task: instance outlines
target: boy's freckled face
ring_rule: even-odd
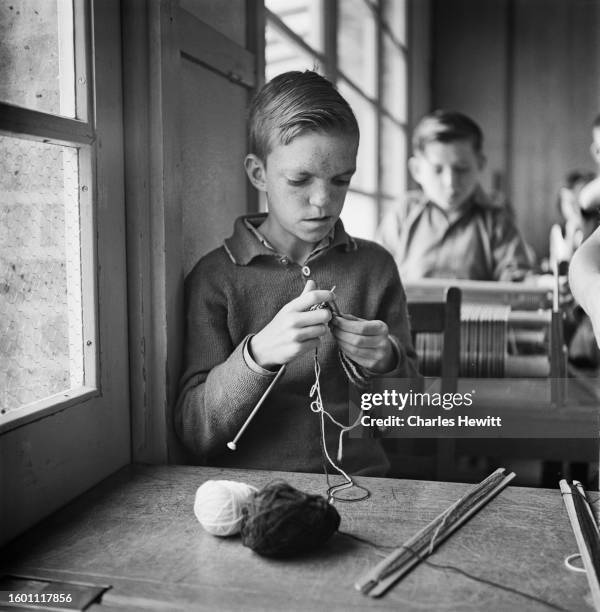
[[[427,197],[441,208],[448,210],[459,209],[472,194],[479,183],[481,171],[484,164],[484,157],[475,151],[471,142],[467,140],[461,140],[447,143],[434,141],[425,145],[424,150],[419,152],[410,160],[409,165],[413,177],[421,186]]]
[[[316,244],[330,232],[340,215],[351,178],[355,171],[356,155],[358,146],[357,137],[337,133],[307,132],[296,137],[288,145],[274,144],[262,168],[264,180],[262,186],[255,184],[258,188],[266,192],[269,210],[267,219],[260,230],[273,242],[274,246],[298,260],[305,258]]]

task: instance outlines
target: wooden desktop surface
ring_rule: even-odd
[[[98,603],[87,609],[102,612],[121,608],[147,610],[401,610],[405,611],[444,610],[476,611],[521,610],[590,610],[586,575],[571,572],[564,567],[565,556],[578,551],[559,491],[509,486],[439,547],[429,559],[436,567],[422,563],[380,599],[371,599],[354,590],[355,579],[389,553],[337,533],[323,549],[303,557],[287,560],[265,559],[242,545],[238,537],[215,538],[204,531],[193,514],[195,489],[207,479],[233,479],[260,487],[278,477],[307,492],[324,493],[327,486],[323,475],[235,470],[186,466],[158,466],[132,465],[120,471],[5,548],[2,555],[4,572],[57,580],[80,580],[111,587]],[[380,545],[399,546],[468,490],[468,484],[365,478],[359,480],[371,491],[371,498],[363,502],[335,504],[342,518],[340,529]]]

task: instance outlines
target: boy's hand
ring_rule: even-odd
[[[349,314],[344,314],[339,317],[335,317],[331,325],[332,332],[341,350],[353,361],[361,366],[378,373],[386,373],[394,368],[396,356],[389,335],[389,329],[385,322],[377,320],[372,321],[361,319]]]
[[[327,333],[331,314],[327,308],[309,311],[309,308],[322,302],[326,302],[334,297],[329,290],[316,290],[316,283],[312,280],[308,280],[301,295],[284,306],[266,326],[251,339],[249,349],[254,360],[262,367],[268,369],[274,369],[319,346],[321,337]]]

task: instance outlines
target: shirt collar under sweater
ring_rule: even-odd
[[[248,265],[255,257],[263,255],[281,257],[278,253],[271,247],[256,229],[266,218],[268,213],[261,213],[238,217],[235,222],[233,235],[224,241],[224,248],[235,265]],[[330,240],[324,239],[311,254],[308,259],[312,258],[325,250],[338,247],[344,247],[346,251],[354,251],[357,247],[356,241],[345,232],[342,221],[338,219],[333,229],[333,235]]]
[[[407,214],[418,216],[428,207],[438,210],[451,226],[471,214],[476,209],[484,210],[488,209],[495,210],[508,207],[500,194],[488,195],[479,184],[458,211],[451,211],[451,214],[432,201],[420,190],[412,191],[408,193],[407,206]]]

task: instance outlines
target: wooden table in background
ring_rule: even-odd
[[[98,612],[120,609],[159,610],[372,610],[439,611],[589,610],[587,577],[567,570],[562,561],[577,549],[559,491],[509,487],[438,548],[429,560],[437,566],[422,563],[381,599],[371,599],[354,590],[354,581],[387,553],[337,533],[321,551],[287,561],[263,558],[243,546],[238,537],[217,538],[205,533],[192,512],[196,488],[207,479],[233,479],[260,487],[278,477],[307,492],[324,493],[327,484],[323,475],[219,469],[187,466],[154,466],[132,465],[120,471],[2,550],[4,572],[54,580],[83,581],[112,587],[89,609]],[[362,502],[336,504],[342,518],[340,529],[385,546],[398,546],[468,490],[468,484],[365,478],[359,480],[371,491],[371,498]]]

